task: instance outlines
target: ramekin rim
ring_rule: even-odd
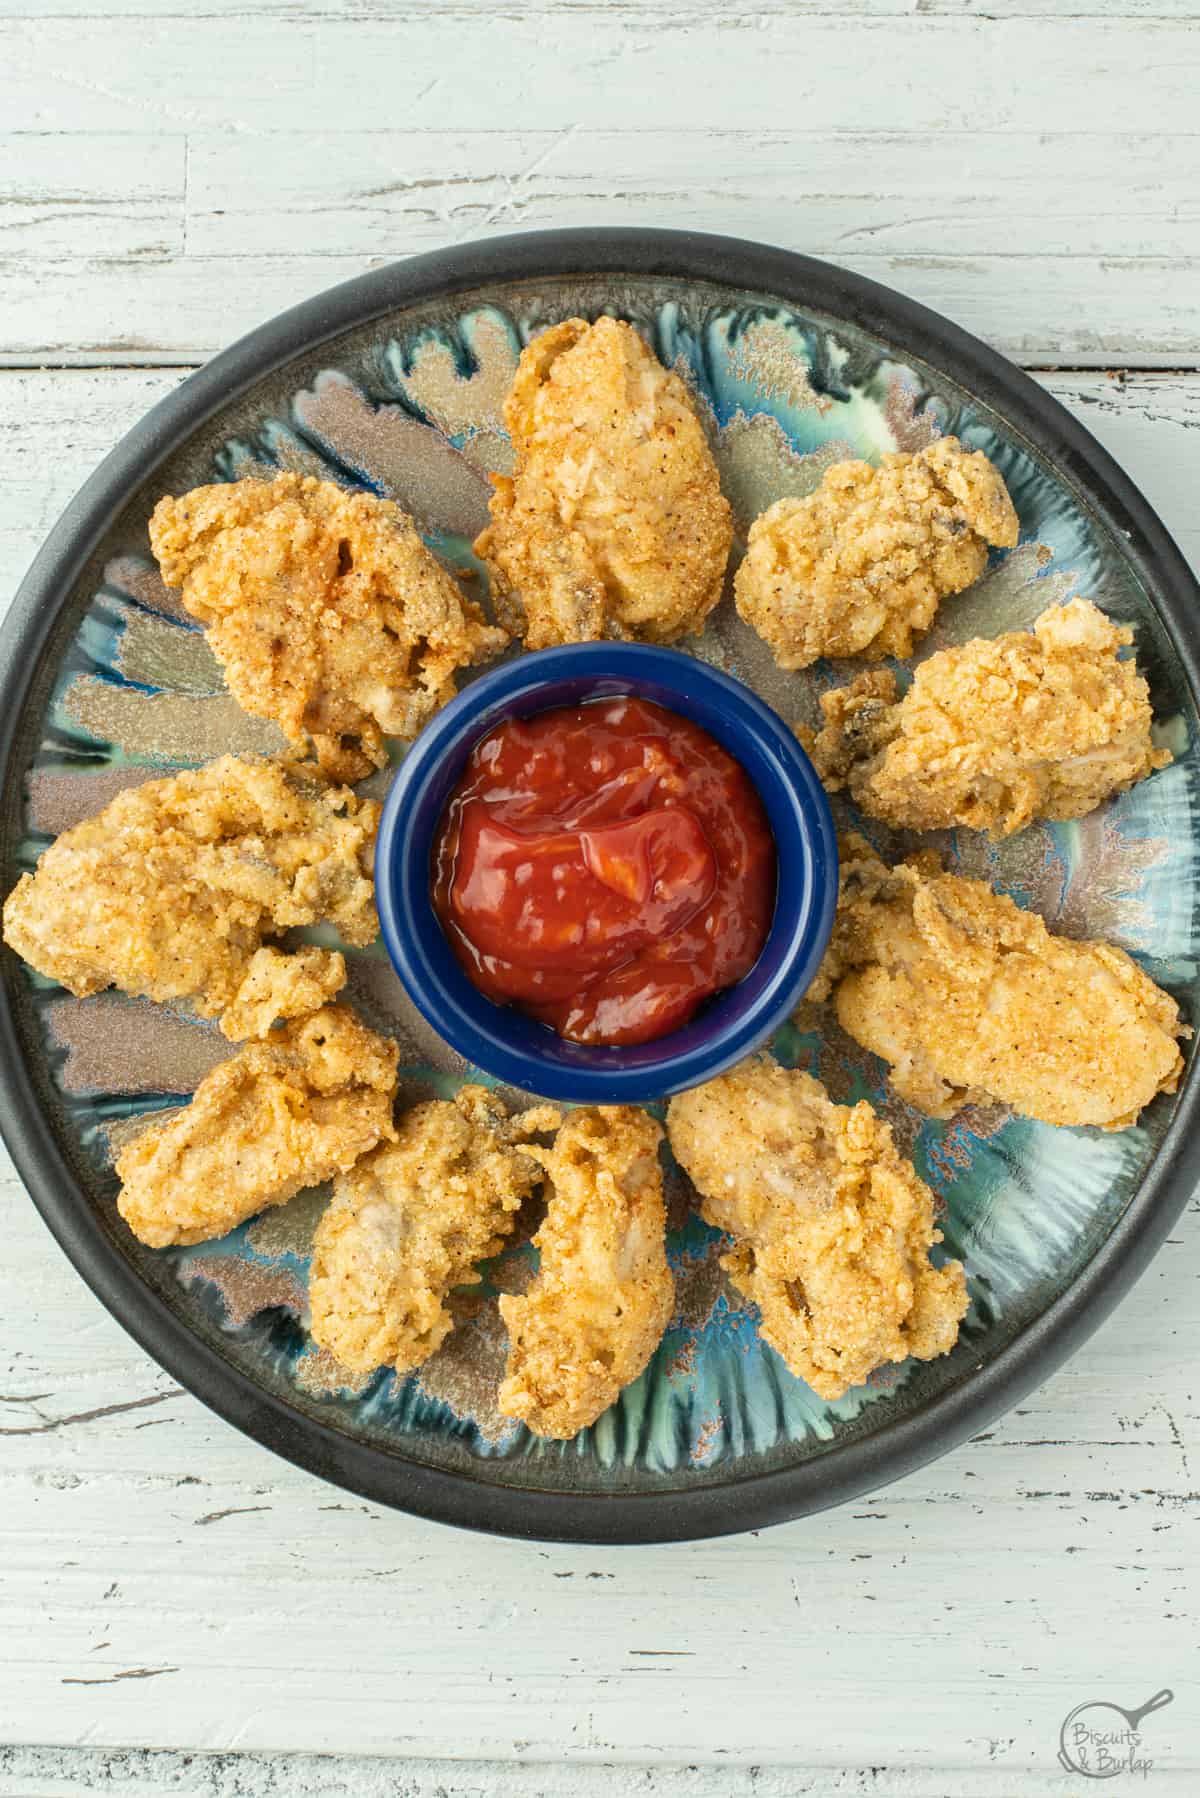
[[[568,1102],[642,1102],[667,1097],[723,1073],[768,1040],[793,1009],[817,970],[830,933],[837,891],[837,846],[829,803],[802,746],[781,717],[741,680],[685,651],[665,646],[603,641],[526,652],[472,680],[421,732],[397,770],[383,804],[375,855],[376,901],[386,953],[414,1005],[428,1024],[471,1066],[521,1090]],[[543,693],[554,706],[553,688],[608,678],[625,690],[662,689],[656,702],[676,711],[724,698],[734,711],[702,724],[745,765],[749,746],[762,765],[747,769],[765,804],[777,845],[777,899],[770,930],[756,966],[729,994],[741,992],[760,969],[761,990],[742,1004],[713,1009],[707,1033],[696,1022],[657,1041],[665,1045],[684,1035],[693,1039],[681,1049],[586,1049],[580,1054],[547,1031],[544,1055],[532,1034],[539,1027],[479,993],[455,961],[429,897],[428,853],[450,786],[474,744],[505,717]],[[447,979],[425,950],[438,937],[452,966]],[[424,828],[417,816],[440,781],[435,822]],[[775,787],[764,794],[761,778],[771,770]],[[732,724],[733,745],[722,739],[721,724]],[[792,835],[781,842],[781,825],[790,823]],[[423,862],[424,878],[418,880],[414,860]],[[681,677],[705,693],[685,690]]]

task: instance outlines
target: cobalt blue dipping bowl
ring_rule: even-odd
[[[837,888],[836,840],[828,803],[809,760],[786,724],[746,686],[687,653],[624,643],[588,643],[523,655],[473,682],[424,729],[397,772],[384,806],[375,858],[376,899],[386,949],[413,1002],[439,1035],[476,1068],[525,1091],[574,1103],[640,1102],[663,1097],[719,1075],[766,1041],[792,1010],[818,970],[832,924]],[[573,1044],[511,1006],[500,1006],[476,990],[455,956],[431,903],[431,877],[434,842],[446,803],[476,742],[505,719],[625,694],[636,695],[686,717],[709,732],[742,765],[762,797],[777,850],[777,894],[771,929],[759,959],[744,980],[706,1003],[687,1026],[648,1044],[614,1047]]]

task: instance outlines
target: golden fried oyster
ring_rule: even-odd
[[[63,833],[9,895],[3,914],[4,940],[38,971],[82,998],[113,984],[128,993],[162,1001],[190,999],[202,1016],[228,1014],[227,1035],[255,1034],[277,1017],[298,1015],[337,991],[346,976],[341,955],[311,949],[298,964],[275,951],[265,961],[258,955],[263,939],[294,927],[329,922],[349,944],[366,945],[378,934],[373,902],[372,854],[380,807],[343,788],[329,787],[313,767],[224,756],[205,767],[126,790],[95,816]]]
[[[846,787],[864,812],[897,827],[923,830],[968,826],[1003,838],[1036,819],[1077,819],[1171,761],[1171,754],[1151,744],[1152,716],[1147,683],[1117,652],[1132,642],[1132,631],[1114,625],[1089,601],[1076,597],[1065,606],[1049,608],[1029,630],[974,641],[933,655],[918,668],[902,700],[891,672],[870,672],[821,698],[825,727],[806,742],[821,778],[832,791]]]
[[[859,460],[832,465],[813,494],[777,500],[751,527],[747,552],[735,579],[736,606],[742,617],[767,641],[782,669],[802,669],[822,657],[863,656],[873,660],[911,654],[914,638],[929,628],[941,600],[970,586],[986,568],[989,546],[1013,547],[1019,539],[1019,522],[1002,477],[982,452],[968,452],[949,435],[914,454],[885,454],[878,468]]]
[[[278,1021],[303,1017],[323,1007],[336,996],[346,982],[345,958],[339,953],[305,945],[286,952],[271,945],[255,951],[231,1005],[221,1014],[220,1029],[232,1042],[266,1037]]]
[[[152,546],[167,584],[180,588],[184,606],[203,623],[235,697],[247,713],[275,720],[294,746],[310,751],[335,779],[356,780],[387,760],[382,737],[412,738],[435,711],[454,696],[454,671],[497,652],[508,642],[506,633],[485,623],[482,613],[426,547],[409,517],[391,502],[292,472],[265,481],[251,479],[203,487],[159,501],[149,525]]]
[[[658,1153],[662,1130],[644,1111],[628,1106],[582,1108],[568,1115],[551,1150],[530,1148],[549,1178],[547,1215],[533,1242],[540,1252],[540,1269],[527,1295],[500,1297],[500,1310],[511,1340],[505,1376],[498,1398],[501,1414],[523,1421],[534,1434],[566,1440],[594,1422],[647,1366],[674,1311],[674,1286],[664,1250],[666,1218]]]
[[[720,598],[732,537],[731,514],[700,422],[679,376],[664,369],[632,326],[606,317],[593,323],[571,318],[542,333],[523,351],[504,413],[515,451],[515,476],[495,478],[490,525],[477,539],[475,551],[486,564],[500,614],[529,649],[611,637],[666,643],[699,629]]]
[[[1119,1129],[1129,1126],[1157,1094],[1174,1092],[1184,1065],[1177,1040],[1188,1035],[1175,1003],[1122,950],[1102,942],[1069,940],[1052,935],[1042,919],[980,881],[944,873],[929,852],[888,869],[861,838],[850,836],[842,843],[840,900],[827,956],[809,997],[817,1000],[832,991],[839,1021],[854,1039],[889,1063],[891,1084],[900,1096],[929,1116],[948,1117],[970,1102],[997,1102],[1046,1123]]]
[[[671,1100],[667,1126],[672,1151],[701,1194],[703,1218],[736,1239],[722,1263],[738,1292],[761,1308],[761,1335],[822,1398],[834,1401],[884,1363],[940,1357],[952,1348],[969,1301],[961,1263],[933,1267],[928,1250],[942,1239],[934,1224],[934,1196],[894,1146],[891,1130],[864,1100],[849,1108],[832,1103],[818,1080],[760,1054],[723,1076]]]
[[[186,1109],[137,1137],[120,1155],[115,1167],[122,1184],[117,1203],[121,1215],[140,1241],[157,1248],[218,1238],[267,1207],[283,1204],[301,1189],[346,1171],[382,1139],[394,1135],[391,1117],[397,1077],[398,1045],[370,1031],[347,1007],[334,1005],[283,1027],[265,1041],[250,1043],[205,1077]]]
[[[340,1178],[315,1234],[309,1287],[312,1337],[345,1367],[362,1374],[389,1363],[401,1374],[421,1364],[438,1349],[455,1324],[446,1300],[454,1287],[478,1283],[477,1264],[499,1251],[525,1199],[543,1178],[542,1167],[519,1147],[531,1134],[558,1126],[559,1112],[543,1105],[510,1119],[498,1098],[477,1086],[464,1086],[452,1102],[433,1101],[413,1106],[399,1121],[395,1141],[378,1148]]]

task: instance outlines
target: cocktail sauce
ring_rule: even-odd
[[[704,1000],[739,981],[757,961],[769,931],[777,885],[775,845],[762,801],[742,766],[698,725],[649,701],[623,696],[503,722],[477,744],[444,813],[435,847],[432,899],[443,927],[472,982],[497,1003],[514,1003],[570,1040],[594,1044],[638,1044],[659,1038],[686,1023]]]

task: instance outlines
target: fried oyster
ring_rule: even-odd
[[[759,1054],[724,1076],[672,1099],[667,1113],[671,1149],[701,1194],[703,1218],[736,1239],[722,1263],[737,1291],[760,1307],[762,1335],[794,1373],[826,1400],[836,1400],[882,1364],[941,1356],[953,1348],[968,1301],[964,1272],[956,1260],[935,1269],[928,1252],[942,1237],[934,1225],[934,1196],[894,1146],[891,1130],[863,1100],[851,1108],[833,1104],[817,1079]]]
[[[533,1242],[540,1252],[540,1269],[527,1294],[499,1299],[511,1343],[498,1408],[540,1436],[567,1440],[595,1421],[646,1367],[674,1310],[674,1286],[664,1251],[666,1217],[658,1152],[663,1132],[645,1112],[628,1106],[582,1108],[568,1115],[550,1150],[530,1148],[549,1176],[547,1215]]]
[[[279,1016],[298,1015],[338,990],[346,974],[341,956],[325,950],[308,950],[298,965],[275,951],[267,961],[257,958],[263,939],[294,927],[329,922],[350,945],[367,945],[378,932],[373,904],[372,853],[380,807],[343,788],[329,787],[312,767],[225,756],[203,768],[126,790],[95,816],[64,832],[10,894],[3,912],[4,940],[34,968],[81,998],[109,986],[160,1001],[191,999],[202,1016],[226,1014],[226,1034],[251,1034]]]
[[[968,452],[950,435],[915,453],[885,455],[877,468],[863,461],[846,461],[829,468],[813,494],[777,500],[750,528],[747,553],[734,579],[738,613],[768,642],[781,669],[802,669],[822,657],[863,656],[873,660],[911,654],[914,637],[929,629],[941,600],[970,586],[986,568],[989,545],[1012,548],[1019,539],[1019,522],[1002,477],[982,452]]]
[[[519,1146],[532,1134],[557,1127],[560,1113],[545,1105],[510,1118],[499,1100],[479,1086],[467,1085],[449,1102],[433,1101],[413,1106],[399,1121],[395,1141],[376,1149],[339,1178],[315,1235],[309,1287],[312,1337],[345,1367],[363,1374],[388,1363],[404,1374],[431,1357],[455,1325],[447,1300],[452,1288],[478,1282],[477,1264],[499,1251],[524,1201],[543,1178],[542,1167]]]
[[[151,543],[167,584],[180,588],[185,607],[203,623],[235,697],[246,712],[275,720],[293,745],[314,755],[329,775],[352,782],[387,761],[382,737],[412,738],[435,711],[454,696],[454,671],[500,651],[508,634],[491,626],[424,544],[410,518],[391,502],[292,472],[273,478],[212,485],[160,500],[150,522]]]
[[[1003,838],[1036,819],[1076,819],[1172,761],[1171,754],[1151,743],[1152,716],[1147,684],[1132,661],[1118,660],[1118,651],[1132,643],[1132,631],[1112,624],[1091,602],[1078,597],[1042,613],[1031,629],[973,641],[935,654],[917,668],[909,691],[900,699],[894,674],[883,671],[862,674],[847,686],[822,695],[824,729],[804,739],[822,780],[832,791],[846,787],[865,813],[899,828],[924,830],[968,826]]]
[[[1098,941],[1075,941],[1052,935],[1041,918],[978,880],[942,873],[937,857],[927,852],[889,870],[862,839],[851,835],[841,845],[841,893],[829,950],[809,998],[834,997],[838,1021],[855,1040],[890,1064],[890,1082],[899,1095],[927,1115],[946,1118],[971,1102],[998,1102],[1046,1124],[1127,1128],[1158,1093],[1173,1093],[1184,1065],[1177,1040],[1189,1034],[1173,1001],[1120,949]]]
[[[289,952],[268,945],[255,951],[231,1005],[221,1014],[220,1030],[231,1041],[266,1037],[278,1021],[301,1018],[323,1007],[342,989],[346,980],[345,958],[339,953],[305,945]]]
[[[529,649],[610,637],[666,643],[699,629],[720,598],[732,537],[731,512],[703,431],[682,379],[664,368],[629,324],[603,316],[593,324],[569,318],[536,337],[522,353],[504,413],[515,451],[515,477],[496,477],[490,525],[475,542],[502,616]]]
[[[283,1027],[265,1041],[249,1043],[205,1077],[185,1110],[137,1137],[119,1156],[115,1167],[122,1184],[117,1203],[120,1214],[138,1239],[154,1248],[195,1243],[223,1235],[265,1208],[283,1204],[300,1190],[346,1170],[393,1131],[391,1115],[397,1077],[398,1045],[370,1031],[347,1007],[334,1005]]]

